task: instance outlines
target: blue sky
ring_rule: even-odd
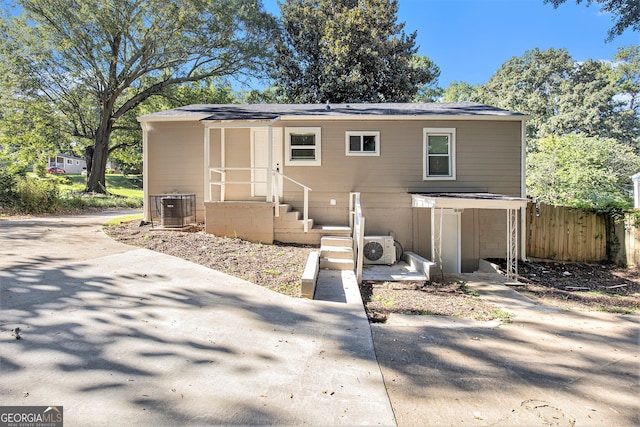
[[[409,33],[418,30],[417,42],[420,54],[430,57],[441,69],[439,85],[446,88],[452,80],[463,81],[474,85],[484,83],[512,56],[522,56],[525,51],[533,49],[565,48],[576,61],[591,59],[611,60],[619,46],[640,45],[640,33],[629,30],[609,43],[605,42],[608,29],[612,27],[611,15],[602,14],[598,3],[587,7],[585,0],[578,6],[574,0],[569,0],[557,9],[541,0],[399,0],[398,22],[406,22],[405,31]],[[277,0],[263,0],[266,9],[279,16]]]

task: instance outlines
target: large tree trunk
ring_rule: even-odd
[[[91,164],[91,169],[87,169],[87,179],[86,192],[90,192],[106,194],[106,166],[109,152],[108,150],[110,135],[112,130],[110,123],[98,129],[93,148],[93,154]]]

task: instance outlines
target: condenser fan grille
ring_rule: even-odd
[[[374,241],[370,241],[365,244],[363,249],[363,253],[366,258],[371,261],[376,261],[380,259],[383,255],[384,250],[382,245],[378,242]]]

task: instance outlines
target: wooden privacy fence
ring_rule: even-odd
[[[596,262],[607,260],[607,237],[606,220],[604,216],[591,212],[578,209],[551,206],[543,204],[529,203],[527,207],[527,225],[526,248],[528,257],[563,261]]]
[[[640,228],[636,226],[634,219],[628,213],[623,224],[616,225],[616,235],[619,241],[619,245],[620,249],[615,259],[616,263],[629,266],[635,266],[636,268],[640,268]]]

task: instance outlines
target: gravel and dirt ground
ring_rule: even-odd
[[[106,233],[124,243],[157,251],[182,258],[294,297],[300,297],[300,278],[310,251],[313,247],[287,244],[268,245],[251,243],[237,238],[222,238],[205,233],[196,227],[189,232],[169,231],[154,229],[149,225],[141,225],[135,221],[105,228]],[[640,270],[619,268],[614,265],[541,262],[519,263],[519,279],[524,285],[516,288],[519,292],[542,303],[567,309],[604,311],[619,313],[638,313],[640,309]],[[444,315],[476,320],[509,319],[509,314],[482,300],[461,281],[434,281],[428,284],[388,282],[384,283],[365,283],[360,287],[365,307],[372,321],[384,321],[390,313],[425,315]],[[499,266],[505,260],[491,260]]]

